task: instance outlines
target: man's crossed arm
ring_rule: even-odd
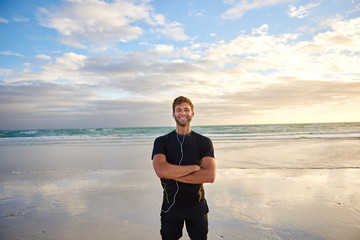
[[[216,165],[215,161],[213,157],[204,157],[202,160],[202,166],[194,165],[176,165],[166,162],[166,156],[163,154],[156,154],[153,159],[153,166],[158,177],[161,178],[172,179],[176,180],[180,182],[193,184],[212,183],[214,182],[216,174]]]

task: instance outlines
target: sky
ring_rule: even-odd
[[[35,129],[174,126],[171,106],[174,98],[181,95],[189,97],[195,105],[193,125],[226,125],[329,122],[359,122],[360,115],[360,0],[321,0],[309,1],[287,0],[81,0],[2,0],[0,4],[0,129]]]

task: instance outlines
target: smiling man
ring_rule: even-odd
[[[180,96],[174,100],[172,105],[173,111],[172,115],[176,123],[176,129],[168,134],[157,138],[154,143],[152,155],[154,169],[157,175],[161,180],[161,184],[163,188],[163,200],[161,214],[161,233],[162,239],[169,239],[173,240],[181,238],[184,222],[186,227],[189,237],[193,240],[200,240],[207,239],[208,227],[208,220],[207,215],[209,210],[206,201],[203,183],[214,183],[216,172],[216,165],[214,157],[214,150],[213,145],[210,139],[191,130],[190,123],[194,115],[194,108],[192,102],[186,97]]]

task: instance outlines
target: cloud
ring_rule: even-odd
[[[206,80],[209,88],[218,87],[220,83],[233,85],[233,89],[242,88],[243,82],[252,82],[256,79],[257,84],[278,82],[289,77],[304,80],[344,80],[353,81],[359,77],[356,64],[359,60],[357,53],[360,48],[359,30],[360,18],[349,20],[337,20],[328,23],[332,30],[317,33],[310,41],[298,41],[298,34],[286,34],[272,35],[268,33],[269,25],[263,25],[253,30],[251,35],[242,34],[228,42],[219,42],[211,44],[200,44],[201,52],[196,48],[177,48],[172,45],[159,44],[150,46],[145,50],[127,53],[118,51],[115,56],[89,57],[71,52],[61,55],[52,62],[42,65],[43,72],[27,72],[13,78],[12,82],[36,79],[46,81],[52,81],[56,79],[67,79],[74,83],[105,83],[123,90],[124,92],[142,94],[157,90],[158,83],[168,91],[176,90],[178,80],[202,86]],[[187,90],[195,93],[196,86],[190,86]],[[192,57],[197,54],[197,58]]]
[[[0,121],[0,129],[28,127],[26,128],[53,128],[59,126],[66,128],[81,127],[96,127],[99,122],[109,127],[130,126],[141,126],[144,121],[144,117],[153,125],[164,123],[165,118],[161,120],[157,116],[166,112],[170,112],[170,105],[161,102],[154,105],[154,100],[140,101],[135,96],[133,100],[124,98],[114,99],[99,99],[94,90],[102,89],[102,85],[76,84],[59,84],[32,80],[34,81],[17,82],[7,86],[0,85],[0,114],[3,116]],[[163,112],[157,108],[163,108]]]
[[[20,16],[17,16],[13,17],[13,20],[16,22],[28,22],[29,20],[30,19]]]
[[[225,98],[229,99],[229,102],[235,102],[245,104],[252,106],[251,110],[260,110],[287,108],[296,108],[311,107],[331,102],[334,103],[339,103],[339,100],[343,101],[347,99],[350,103],[352,99],[360,100],[360,82],[354,82],[332,81],[332,82],[312,80],[299,82],[292,79],[283,82],[266,86],[256,89],[246,89],[224,97]]]
[[[281,4],[282,3],[289,2],[289,0],[255,0],[251,1],[245,0],[225,0],[227,1],[222,1],[226,4],[235,5],[229,9],[221,16],[225,19],[237,19],[242,17],[246,12],[254,9],[258,9],[273,5]]]
[[[203,10],[199,10],[191,9],[188,11],[188,16],[193,17],[204,17],[205,15],[205,10],[201,9]]]
[[[7,23],[10,22],[6,19],[2,17],[0,17],[0,23]]]
[[[59,38],[58,40],[63,44],[68,46],[71,47],[77,48],[80,49],[86,49],[89,47],[85,46],[87,45],[81,44],[77,42],[72,39],[68,38]]]
[[[137,39],[144,34],[145,30],[141,27],[144,23],[151,27],[154,27],[154,31],[174,40],[185,40],[187,38],[180,24],[176,22],[168,22],[163,15],[155,14],[153,9],[146,0],[140,1],[130,1],[120,0],[112,2],[108,2],[96,0],[83,0],[81,1],[68,1],[68,4],[51,9],[43,8],[39,8],[37,15],[42,26],[55,29],[59,32],[61,42],[69,46],[81,48],[86,48],[87,45],[95,46],[104,45],[108,45],[108,48],[119,42],[129,42]]]
[[[54,60],[41,65],[41,71],[34,71],[29,69],[25,69],[22,71],[20,71],[4,80],[5,83],[9,84],[19,82],[25,83],[28,81],[37,81],[52,82],[59,79],[64,79],[74,83],[83,82],[91,82],[91,75],[88,79],[84,72],[79,71],[84,65],[86,60],[86,56],[70,52],[62,55],[58,57]],[[49,56],[45,55],[37,55],[36,58],[41,59],[49,59]]]
[[[172,52],[174,50],[174,46],[165,45],[159,44],[160,45],[156,45],[155,47],[157,51],[162,52]]]
[[[269,25],[265,24],[263,24],[260,28],[254,29],[252,29],[252,34],[254,35],[258,34],[259,35],[263,35],[267,34],[269,27]]]
[[[269,34],[269,25],[262,25],[252,30],[251,34],[242,33],[232,40],[209,43],[198,43],[188,47],[180,48],[170,44],[155,44],[147,43],[142,50],[122,52],[118,50],[111,55],[91,56],[69,52],[42,63],[37,71],[27,69],[21,72],[2,71],[7,76],[0,83],[0,128],[26,123],[27,128],[39,128],[55,126],[72,127],[95,127],[101,124],[108,126],[140,126],[145,122],[150,126],[169,125],[173,123],[169,120],[169,103],[178,95],[183,94],[189,96],[196,104],[197,113],[194,124],[228,124],[251,123],[262,114],[274,122],[279,122],[281,113],[284,119],[295,121],[313,121],[311,117],[335,119],[355,119],[356,108],[360,108],[360,75],[358,69],[360,46],[359,30],[360,18],[350,19],[333,19],[323,23],[326,28],[308,40],[299,40],[298,34],[287,33],[279,34]],[[9,51],[0,54],[14,54]],[[349,112],[355,113],[351,118]],[[337,113],[336,117],[330,110]]]
[[[203,53],[208,56],[208,61],[214,60],[214,66],[225,66],[232,64],[232,74],[238,73],[237,78],[246,79],[257,79],[261,82],[272,81],[278,81],[285,76],[301,76],[300,79],[305,80],[309,80],[318,79],[331,81],[332,80],[358,79],[359,75],[356,70],[357,67],[355,63],[359,61],[358,53],[360,48],[360,40],[358,36],[359,32],[360,18],[345,21],[340,19],[331,23],[332,30],[318,33],[311,41],[299,41],[296,34],[290,34],[270,35],[266,32],[262,35],[241,35],[226,44],[222,44],[214,45]],[[229,76],[228,79],[235,79],[236,74],[234,77]],[[259,31],[253,31],[254,34]],[[230,72],[228,68],[227,73]]]
[[[184,33],[184,29],[183,29],[181,24],[176,22],[172,23],[170,23],[165,25],[164,27],[158,28],[155,29],[155,32],[160,33],[168,38],[173,40],[178,41],[188,40],[190,38]]]
[[[40,22],[43,26],[56,29],[62,36],[66,37],[75,42],[116,42],[121,41],[126,42],[138,38],[142,33],[142,29],[136,26],[130,25],[140,19],[131,12],[130,10],[136,7],[128,3],[124,3],[120,10],[120,5],[97,1],[78,2],[70,6],[62,7],[55,11],[51,11],[44,8],[39,9]],[[143,16],[145,12],[144,12],[139,16]]]
[[[0,67],[0,75],[3,76],[9,76],[13,75],[14,71],[9,69],[1,69]]]
[[[329,121],[329,116],[332,116],[332,121],[344,121],[355,120],[356,114],[349,114],[349,110],[353,111],[360,106],[360,82],[351,82],[335,81],[331,82],[321,81],[292,81],[295,79],[290,79],[282,83],[274,84],[254,89],[244,89],[230,95],[225,95],[221,98],[228,104],[221,105],[225,116],[235,122],[240,121],[251,123],[258,118],[265,118],[269,121],[286,123],[293,122],[311,122],[315,117],[319,121]],[[205,114],[207,113],[207,108],[204,108]],[[238,103],[230,105],[227,103]]]
[[[24,55],[18,53],[14,53],[10,50],[5,51],[1,52],[0,51],[0,55],[15,56],[20,57],[24,57]]]
[[[314,8],[320,5],[321,3],[319,2],[317,3],[310,3],[306,5],[302,6],[296,7],[292,5],[289,6],[290,10],[289,11],[289,16],[295,18],[300,18],[300,19],[308,16],[309,14],[310,9]]]
[[[36,54],[36,58],[46,60],[51,60],[51,57],[47,55],[41,54],[37,55]]]

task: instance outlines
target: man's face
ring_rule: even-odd
[[[192,111],[190,106],[188,103],[184,102],[180,104],[175,106],[175,111],[173,114],[174,117],[177,124],[183,127],[184,127],[191,122],[193,115],[194,117],[194,112]]]

